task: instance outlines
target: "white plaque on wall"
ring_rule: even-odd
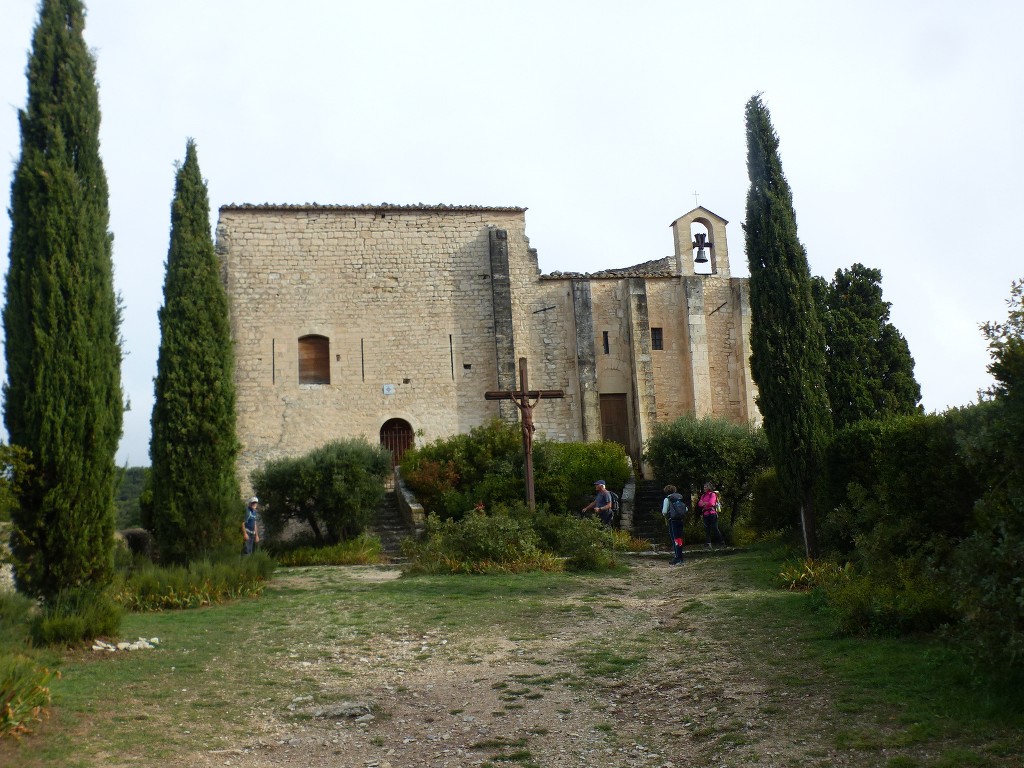
[[[393,395],[395,392],[395,384],[383,384],[382,390],[384,395]]]

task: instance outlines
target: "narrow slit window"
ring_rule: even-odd
[[[298,354],[299,384],[330,384],[330,343],[328,337],[317,335],[306,335],[298,339]]]
[[[653,350],[663,350],[663,329],[659,327],[651,327],[651,346]]]
[[[609,332],[604,330],[603,335],[603,350],[604,354],[609,354],[610,349],[609,346]]]

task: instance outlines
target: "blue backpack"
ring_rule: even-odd
[[[668,516],[670,520],[676,521],[680,521],[684,520],[689,510],[681,495],[677,493],[669,494],[669,507]]]

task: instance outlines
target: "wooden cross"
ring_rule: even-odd
[[[527,360],[522,356],[519,360],[520,376],[520,388],[517,390],[485,391],[485,400],[511,400],[521,413],[521,422],[525,460],[525,473],[526,493],[528,508],[532,513],[535,509],[535,498],[532,457],[532,436],[535,429],[533,421],[533,408],[542,398],[559,399],[564,397],[564,390],[528,390]]]

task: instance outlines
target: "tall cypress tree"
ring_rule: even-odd
[[[914,376],[914,362],[905,339],[890,321],[890,303],[882,299],[881,271],[857,263],[847,270],[837,270],[831,283],[816,277],[813,282],[816,305],[825,335],[827,364],[826,384],[834,425],[837,430],[859,420],[919,413],[920,387]]]
[[[831,436],[831,421],[824,377],[826,369],[824,334],[815,309],[810,271],[804,248],[799,240],[791,190],[784,175],[778,151],[779,141],[759,93],[746,103],[747,162],[750,185],[747,198],[744,231],[750,272],[751,336],[751,373],[759,389],[758,403],[778,474],[789,494],[799,503],[806,550],[810,556],[816,552],[814,492],[823,452]]]
[[[159,313],[161,333],[150,446],[152,502],[151,523],[164,559],[181,562],[224,548],[240,536],[241,510],[235,462],[238,451],[235,420],[234,362],[226,292],[219,278],[219,265],[211,237],[208,193],[200,172],[195,143],[189,139],[184,163],[178,167],[171,211],[171,230],[164,288],[164,304]]]
[[[109,233],[108,189],[99,149],[100,116],[94,62],[83,39],[84,9],[80,0],[42,0],[27,70],[28,96],[26,109],[20,111],[21,151],[12,183],[10,259],[3,316],[7,370],[3,411],[10,442],[28,449],[33,470],[12,514],[16,583],[23,592],[48,597],[78,585],[101,586],[111,578],[116,474],[115,455],[122,429],[123,405],[120,372],[120,309],[113,285],[112,238]]]

